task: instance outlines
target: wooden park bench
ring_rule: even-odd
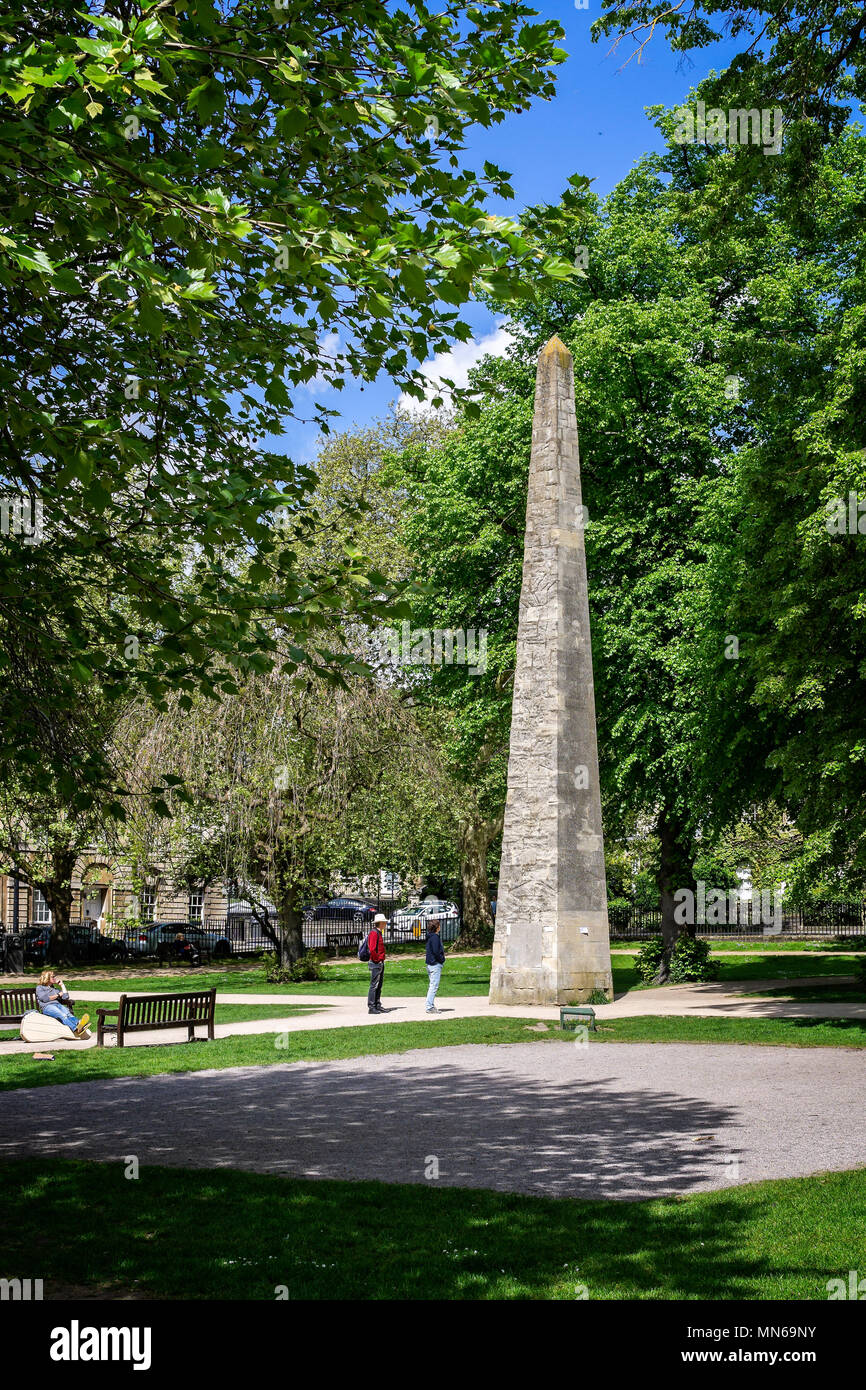
[[[333,927],[326,930],[325,937],[326,949],[333,949],[337,956],[342,946],[356,950],[359,944],[366,934],[364,929],[349,925],[344,927]]]
[[[152,1031],[187,1026],[189,1042],[195,1040],[195,1025],[207,1025],[207,1038],[213,1041],[216,987],[208,991],[179,992],[167,994],[121,995],[117,1009],[97,1008],[97,1046],[103,1046],[105,1033],[113,1032],[117,1033],[117,1046],[122,1048],[127,1033]],[[108,1017],[116,1018],[116,1023],[105,1023]]]
[[[0,1025],[17,1024],[21,1023],[25,1013],[38,1010],[35,987],[21,987],[0,990]]]

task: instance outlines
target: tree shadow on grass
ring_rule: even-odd
[[[858,1018],[812,1017],[793,1017],[789,1021],[796,1031],[809,1031],[817,1028],[830,1031],[838,1035],[838,1041],[840,1046],[849,1041],[853,1043],[861,1043],[866,1037],[866,1019]]]
[[[72,1258],[80,1279],[123,1290],[123,1296],[193,1299],[272,1299],[283,1291],[291,1299],[663,1298],[826,1298],[826,1281],[858,1253],[819,1247],[827,1212],[807,1210],[796,1183],[769,1183],[741,1192],[713,1193],[694,1198],[631,1203],[548,1199],[452,1188],[284,1179],[238,1172],[143,1168],[138,1181],[126,1181],[122,1164],[34,1160],[0,1165],[0,1199],[13,1216],[0,1240],[0,1257],[9,1276],[44,1278],[50,1300],[53,1280],[63,1287]],[[863,1173],[830,1176],[836,1201],[864,1228],[866,1189]],[[794,1211],[801,1227],[794,1238],[789,1233]],[[796,1198],[776,1199],[797,1186]],[[64,1230],[62,1246],[50,1233]]]
[[[822,1251],[820,1242],[840,1241],[838,1214],[866,1229],[866,1184],[858,1173],[698,1193],[698,1188],[724,1183],[744,1117],[736,1105],[624,1080],[617,1059],[601,1054],[594,1077],[577,1065],[581,1051],[568,1043],[542,1079],[521,1070],[519,1053],[488,1061],[492,1049],[473,1050],[462,1066],[437,1051],[402,1059],[397,1067],[380,1058],[114,1080],[111,1084],[84,1082],[69,1091],[20,1090],[5,1094],[0,1115],[0,1156],[28,1160],[6,1166],[0,1197],[12,1216],[1,1248],[7,1276],[68,1277],[69,1262],[119,1286],[180,1298],[272,1298],[280,1285],[294,1298],[407,1298],[572,1297],[585,1284],[592,1297],[825,1297],[826,1278],[866,1262],[866,1248]],[[835,1208],[820,1205],[828,1193],[848,1182],[851,1195]],[[137,1179],[123,1177],[129,1155],[141,1166]],[[797,1194],[784,1205],[771,1195],[783,1188]],[[59,1155],[102,1163],[50,1162]]]

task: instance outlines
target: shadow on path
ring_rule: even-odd
[[[135,1153],[142,1164],[224,1167],[286,1175],[427,1184],[431,1158],[436,1162],[439,1186],[479,1187],[561,1196],[636,1198],[723,1185],[740,1120],[734,1108],[670,1092],[633,1089],[614,1076],[538,1079],[504,1069],[457,1070],[438,1060],[398,1067],[332,1063],[116,1080],[110,1083],[80,1083],[58,1114],[55,1099],[43,1090],[14,1091],[4,1096],[0,1128],[0,1157],[59,1156],[108,1160]]]

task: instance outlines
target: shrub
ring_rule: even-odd
[[[671,956],[670,969],[670,983],[679,983],[694,981],[706,982],[716,980],[719,974],[719,963],[710,959],[710,945],[707,941],[681,934],[677,939]],[[637,970],[644,981],[650,984],[656,979],[664,950],[662,937],[658,935],[649,939],[638,952],[635,962]]]
[[[265,955],[265,978],[268,983],[291,983],[323,980],[323,975],[319,958],[315,952],[311,950],[290,965],[281,965],[273,952]]]
[[[672,983],[695,981],[707,982],[717,980],[719,973],[719,962],[710,959],[710,942],[682,934],[677,940],[671,958],[670,979]]]
[[[635,966],[644,982],[651,983],[656,977],[663,953],[663,940],[660,934],[648,939],[639,950],[635,959]]]

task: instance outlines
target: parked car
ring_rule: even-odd
[[[73,961],[84,962],[94,962],[102,960],[112,962],[126,959],[130,953],[126,941],[101,933],[96,925],[76,924],[70,926],[69,935],[71,957]]]
[[[398,910],[392,914],[389,924],[391,940],[408,939],[425,940],[428,922],[434,919],[439,921],[441,932],[449,924],[459,925],[459,912],[455,904],[440,899],[428,898],[423,901]]]
[[[24,958],[26,964],[44,964],[47,957],[51,934],[51,925],[28,927],[24,932]]]
[[[121,939],[110,937],[100,932],[96,926],[77,923],[69,926],[69,955],[72,962],[83,963],[104,960],[110,962],[125,959],[129,953],[128,945]],[[30,964],[42,964],[46,962],[53,929],[51,924],[39,926],[30,926],[25,933],[25,961]]]
[[[185,940],[194,947],[200,958],[208,959],[212,956],[226,956],[231,954],[231,945],[224,933],[210,933],[198,923],[171,922],[161,921],[153,923],[145,923],[128,931],[125,938],[126,945],[133,955],[150,956],[166,959],[171,956],[178,934],[182,934]]]
[[[368,902],[362,899],[346,897],[336,897],[324,903],[306,907],[303,916],[303,928],[305,944],[309,948],[351,946],[363,939],[372,924],[376,909]]]
[[[363,928],[374,919],[376,909],[364,900],[346,897],[337,897],[320,904],[306,908],[304,914],[304,922],[317,922],[350,924]]]

